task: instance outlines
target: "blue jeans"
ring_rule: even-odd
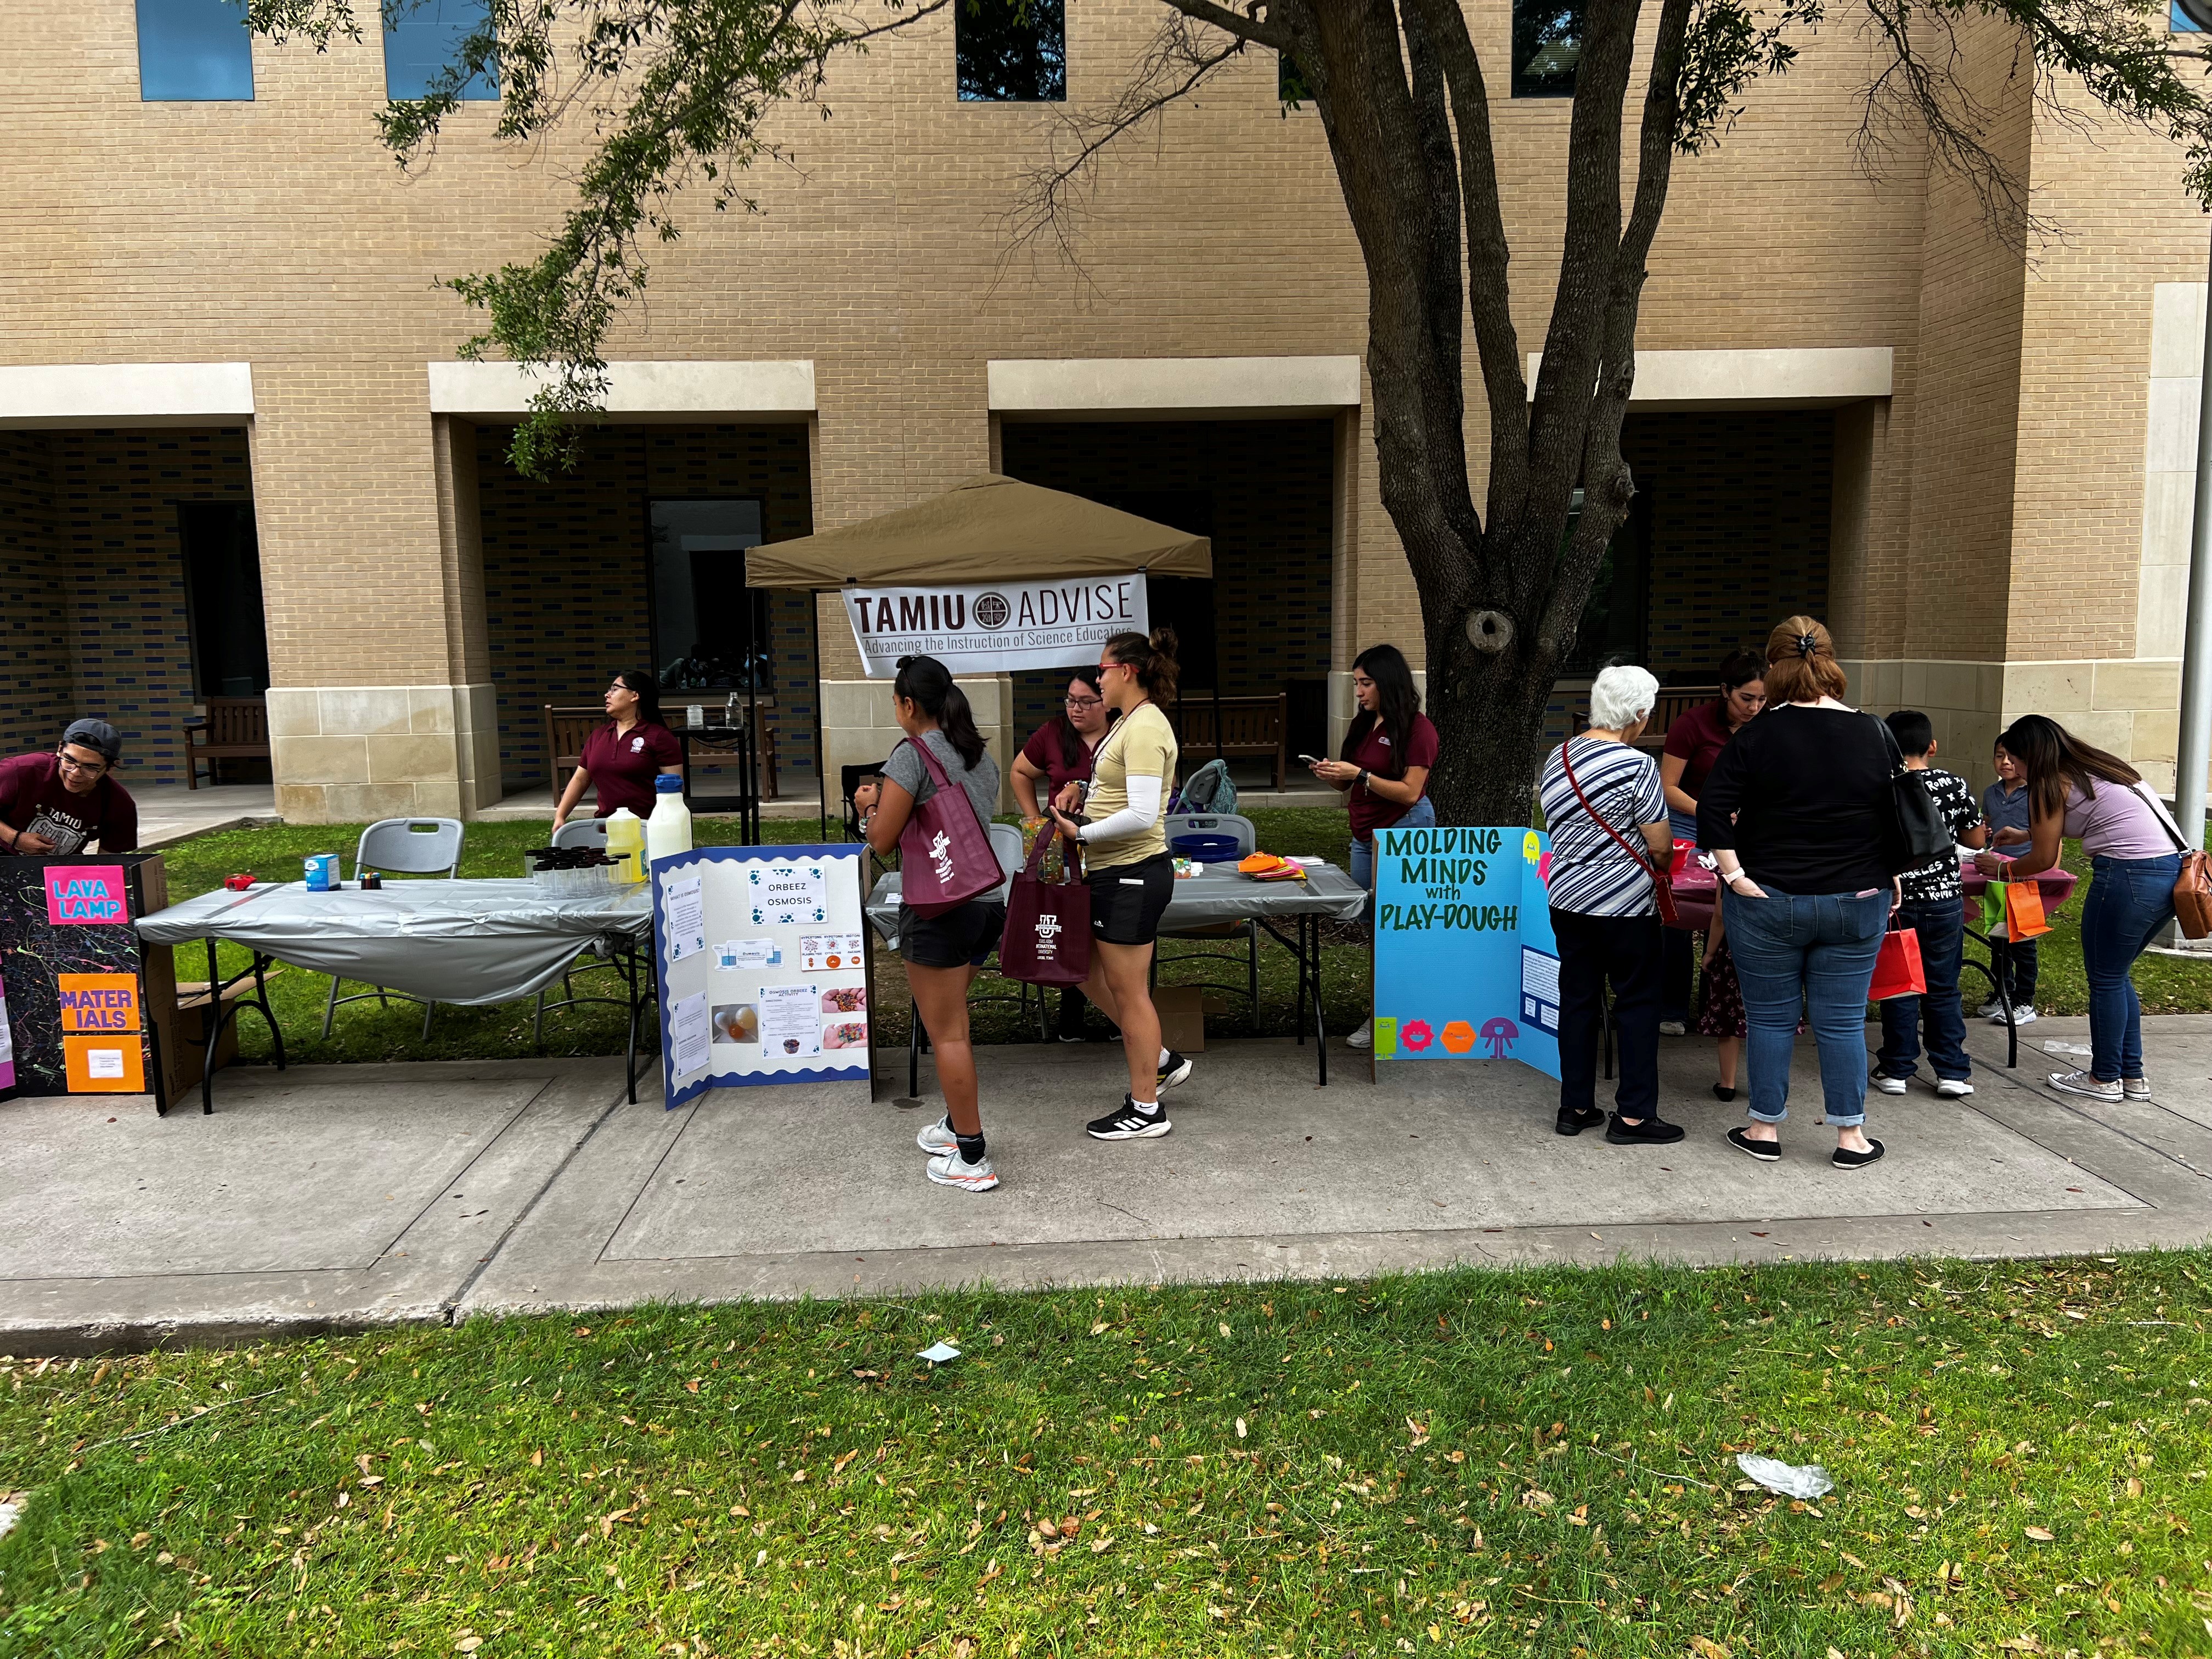
[[[1363,842],[1355,838],[1350,845],[1349,872],[1355,884],[1371,890],[1374,884],[1374,862],[1375,847],[1372,841]],[[1394,829],[1434,827],[1437,822],[1434,805],[1425,793],[1396,823],[1387,827]]]
[[[2088,988],[2093,1075],[2100,1082],[2143,1076],[2139,1000],[2130,975],[2134,962],[2173,915],[2172,892],[2180,868],[2178,854],[2154,858],[2126,860],[2099,855],[2093,860],[2091,884],[2081,911],[2081,945]]]
[[[1882,1038],[1878,1055],[1881,1071],[1893,1078],[1914,1076],[1920,1048],[1920,1028],[1924,1019],[1927,1052],[1931,1068],[1938,1079],[1965,1080],[1971,1076],[1971,1064],[1964,1048],[1965,1024],[1959,983],[1964,933],[1962,901],[1955,897],[1939,901],[1906,900],[1899,915],[1896,925],[1917,930],[1927,991],[1925,995],[1893,997],[1880,1003]]]
[[[1747,1018],[1750,1116],[1762,1122],[1779,1122],[1785,1118],[1790,1065],[1801,1005],[1805,1007],[1819,1053],[1826,1120],[1839,1128],[1863,1124],[1868,1076],[1863,1028],[1866,1001],[1892,896],[1887,886],[1867,894],[1790,895],[1769,889],[1765,897],[1748,898],[1731,890],[1724,898],[1728,940],[1735,962]]]

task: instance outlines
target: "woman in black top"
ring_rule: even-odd
[[[1766,646],[1767,712],[1737,732],[1721,753],[1698,801],[1698,845],[1716,852],[1723,884],[1726,924],[1748,1024],[1749,1126],[1729,1131],[1729,1142],[1760,1161],[1777,1161],[1801,1002],[1817,1040],[1826,1118],[1839,1132],[1833,1166],[1855,1170],[1879,1159],[1884,1148],[1863,1133],[1868,1070],[1863,1028],[1865,1002],[1881,939],[1899,898],[1895,873],[1903,863],[1892,794],[1890,745],[1881,722],[1840,701],[1848,686],[1826,629],[1811,617],[1794,617],[1775,629]]]

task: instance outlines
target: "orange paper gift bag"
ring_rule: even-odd
[[[2014,942],[2030,939],[2051,931],[2042,906],[2039,884],[2032,879],[2007,884],[2005,896],[2007,936]]]
[[[1869,993],[1869,1000],[1878,1001],[1898,996],[1923,994],[1927,989],[1917,930],[1907,928],[1887,933],[1883,937]]]

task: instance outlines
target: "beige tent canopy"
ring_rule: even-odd
[[[755,547],[746,554],[746,584],[753,587],[823,588],[856,584],[890,586],[1146,571],[1150,575],[1211,576],[1210,541],[1073,495],[988,473],[929,499],[841,529]]]

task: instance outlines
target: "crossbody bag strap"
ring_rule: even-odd
[[[2177,852],[2185,857],[2199,849],[2191,848],[2159,800],[2144,791],[2142,783],[2129,786],[2152,807],[2154,816],[2174,844]]]
[[[1656,889],[1660,878],[1656,868],[1645,854],[1630,844],[1593,805],[1575,777],[1568,751],[1571,743],[1571,737],[1562,746],[1560,753],[1563,772],[1571,789],[1586,812],[1625,853],[1651,878]]]
[[[904,740],[915,749],[938,793],[941,794],[950,790],[956,791],[967,807],[988,842],[988,830],[964,785],[953,785],[945,768],[923,741],[909,738]],[[921,803],[917,799],[916,810]]]

